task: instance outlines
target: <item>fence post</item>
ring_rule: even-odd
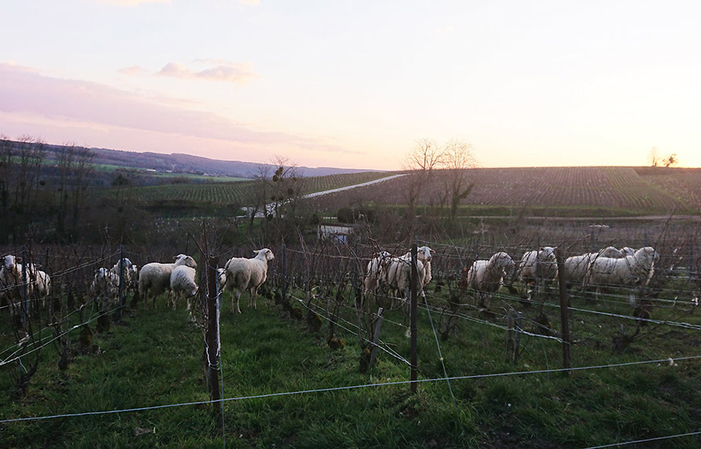
[[[375,361],[378,344],[380,336],[381,328],[383,320],[383,315],[384,311],[383,307],[379,307],[377,314],[377,320],[375,325],[375,329],[373,335],[373,343],[371,351],[370,358],[368,366],[371,367],[373,366]]]
[[[567,370],[570,368],[570,338],[569,333],[568,306],[565,274],[564,265],[564,254],[561,246],[558,246],[556,250],[556,257],[557,257],[560,299],[561,330],[563,357],[563,367]],[[568,375],[569,371],[563,371]]]
[[[283,242],[282,247],[282,298],[283,304],[287,302],[286,292],[287,290],[286,264],[286,246]]]
[[[506,359],[508,362],[512,355],[514,338],[514,310],[510,309],[507,316],[507,331],[506,354]]]
[[[28,279],[27,268],[28,264],[26,247],[22,246],[22,251],[22,308],[24,312],[22,315],[22,321],[25,326],[28,324],[29,318],[30,307],[29,303],[28,292]]]
[[[410,307],[411,357],[411,378],[410,389],[412,393],[417,393],[418,366],[417,355],[417,283],[418,279],[417,264],[417,244],[413,243],[411,249],[410,291]]]
[[[218,298],[216,282],[218,258],[212,255],[208,256],[207,273],[208,296],[207,299],[207,323],[206,344],[208,363],[207,371],[208,375],[210,390],[210,395],[213,402],[213,411],[218,421],[221,417],[221,411],[219,383],[219,365],[218,361],[219,349],[219,317],[217,304]]]

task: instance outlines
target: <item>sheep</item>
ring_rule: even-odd
[[[187,305],[187,310],[191,309],[190,298],[195,296],[199,289],[195,279],[196,275],[196,271],[194,268],[184,265],[179,265],[174,268],[170,276],[170,288],[173,294],[172,303],[173,310],[176,310],[176,301],[184,295],[186,297]]]
[[[592,284],[597,286],[597,295],[598,297],[600,287],[604,285],[618,285],[632,287],[636,286],[641,287],[647,286],[654,273],[654,264],[659,258],[659,254],[651,247],[644,247],[637,250],[634,254],[619,258],[598,257],[593,262],[585,281],[586,285]],[[634,294],[631,292],[630,302],[634,302]]]
[[[139,271],[138,290],[143,297],[146,307],[148,307],[148,297],[152,297],[154,309],[156,305],[156,297],[165,291],[170,289],[170,276],[176,266],[184,265],[192,268],[196,268],[197,264],[191,256],[180,254],[174,257],[174,263],[166,263],[152,262],[144,265]]]
[[[377,253],[374,258],[369,261],[367,266],[366,275],[364,279],[364,287],[363,296],[366,297],[369,293],[376,294],[380,286],[381,282],[386,282],[387,266],[391,258],[391,254],[384,250]]]
[[[503,279],[507,275],[507,271],[512,269],[515,264],[511,257],[505,252],[497,252],[488,260],[475,260],[466,275],[466,285],[476,291],[479,299],[479,307],[489,307],[489,298],[498,291],[503,284]]]
[[[423,279],[423,284],[424,289],[431,282],[432,278],[432,270],[431,266],[432,258],[435,253],[434,250],[427,246],[422,246],[417,249],[417,259],[423,263],[424,268]]]
[[[541,283],[546,287],[557,278],[558,271],[555,253],[555,247],[546,246],[537,251],[534,250],[524,253],[519,264],[519,275],[522,281],[527,284]]]
[[[580,255],[567,257],[564,262],[565,276],[569,285],[576,283],[582,283],[586,278],[591,266],[598,257],[618,258],[625,257],[631,249],[627,247],[619,250],[611,245],[595,253],[588,253]]]
[[[138,268],[127,258],[123,258],[121,261],[121,268],[119,259],[110,270],[116,279],[120,280],[120,271],[122,271],[123,290],[126,291],[135,289],[137,284],[138,272]]]
[[[232,291],[232,310],[235,306],[237,313],[241,313],[239,302],[242,292],[248,290],[250,295],[249,298],[249,308],[252,302],[254,308],[257,308],[256,299],[258,288],[264,283],[267,278],[268,262],[275,258],[271,250],[267,248],[264,248],[253,252],[257,255],[252,258],[244,258],[234,257],[228,260],[225,265],[225,271],[226,281],[224,287],[225,290],[236,291],[235,296]]]
[[[3,257],[3,264],[0,270],[0,288],[3,293],[3,297],[7,300],[10,310],[11,316],[16,316],[21,309],[20,306],[23,295],[23,290],[25,285],[23,282],[23,276],[24,266],[20,263],[22,259],[11,255],[7,255]],[[26,291],[27,295],[31,294],[33,287],[33,282],[26,282]]]
[[[407,252],[404,256],[391,258],[387,267],[387,277],[386,279],[388,287],[395,292],[396,296],[406,305],[406,299],[410,297],[411,281],[411,254]],[[425,271],[423,262],[417,258],[416,265],[417,273],[418,277],[415,281],[414,288],[416,289],[417,295],[421,295],[425,302],[425,294],[423,290]]]
[[[109,269],[103,267],[96,270],[93,280],[89,288],[90,295],[99,303],[100,302],[105,301],[104,307],[107,307],[116,300],[118,293],[119,278]]]

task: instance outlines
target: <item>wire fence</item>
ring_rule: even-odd
[[[435,250],[431,262],[433,281],[425,288],[426,300],[420,307],[435,344],[436,358],[443,362],[444,356],[440,342],[461,330],[475,325],[507,336],[509,311],[523,309],[525,325],[514,330],[524,338],[557,344],[578,345],[597,334],[598,341],[615,341],[616,336],[641,337],[640,329],[647,324],[648,334],[663,328],[698,333],[701,325],[693,322],[701,286],[699,272],[700,241],[697,234],[666,229],[643,229],[618,233],[604,227],[583,229],[561,225],[548,240],[539,233],[488,239],[482,234],[452,244],[419,241]],[[356,339],[364,346],[376,348],[397,364],[412,365],[397,348],[399,342],[373,338],[373,324],[378,318],[376,307],[385,306],[396,315],[383,317],[384,323],[402,331],[385,333],[390,336],[405,335],[408,327],[400,311],[407,298],[395,292],[368,292],[364,283],[368,264],[381,249],[395,255],[406,254],[407,242],[382,247],[376,243],[350,244],[332,239],[319,241],[316,245],[280,246],[271,248],[276,255],[284,255],[285,263],[271,264],[264,289],[281,293],[307,315],[318,315],[327,325],[329,339],[337,334]],[[564,341],[560,327],[553,317],[543,322],[548,310],[559,309],[557,285],[544,285],[534,294],[534,287],[521,282],[516,274],[507,273],[498,292],[491,294],[489,307],[479,306],[474,289],[461,282],[475,260],[485,260],[498,251],[507,251],[517,263],[525,252],[545,246],[564,246],[566,256],[596,252],[608,246],[654,247],[659,255],[654,274],[646,286],[597,285],[606,291],[599,297],[589,285],[569,287],[567,312],[574,327],[571,340]],[[97,268],[111,266],[123,255],[140,265],[152,260],[167,260],[171,255],[156,251],[150,253],[76,247],[8,248],[6,254],[30,253],[28,259],[51,274],[53,288],[47,306],[41,306],[40,297],[29,298],[33,310],[39,311],[38,328],[16,333],[16,341],[0,348],[0,368],[8,368],[69,337],[104,316],[114,315],[124,304],[115,301],[104,305],[90,295],[90,286]],[[418,382],[446,382],[450,391],[450,381],[616,368],[638,365],[691,362],[701,357],[688,348],[686,353],[632,362],[587,365],[564,368],[463,375],[450,375],[444,363],[442,376],[419,379]],[[215,401],[204,401],[46,416],[9,418],[0,421],[4,423],[129,412],[254,399],[409,384],[409,380],[334,387],[226,398]],[[250,248],[218,248],[225,257],[250,255]],[[659,439],[697,435],[689,433],[659,437]],[[12,287],[2,286],[4,298]],[[12,307],[6,303],[0,313]]]

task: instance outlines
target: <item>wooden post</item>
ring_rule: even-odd
[[[418,280],[417,263],[417,245],[413,243],[411,249],[410,291],[410,307],[411,357],[411,379],[410,388],[412,393],[417,393],[418,366],[417,355],[417,284]]]
[[[380,336],[381,328],[383,320],[383,315],[384,309],[380,306],[377,313],[377,320],[375,325],[375,329],[373,335],[373,343],[368,367],[372,367],[374,364],[376,356],[377,348]]]
[[[515,311],[512,309],[510,309],[507,316],[507,328],[508,328],[507,332],[506,353],[506,362],[513,358],[512,350],[513,352],[514,332],[514,315]]]
[[[123,245],[120,245],[119,275],[119,306],[117,314],[118,320],[121,320],[125,301],[124,298],[124,252]]]
[[[564,266],[564,257],[562,248],[559,245],[556,250],[558,269],[560,300],[561,330],[563,357],[563,367],[567,370],[570,368],[570,340],[569,331],[568,308],[565,271]],[[567,375],[570,371],[565,371]]]
[[[283,304],[287,303],[287,299],[286,295],[287,289],[286,266],[286,246],[283,242],[282,247],[282,290],[281,292]]]
[[[206,335],[207,351],[207,369],[210,391],[210,395],[213,401],[213,411],[218,420],[221,416],[221,411],[219,383],[219,365],[218,361],[219,349],[219,317],[217,304],[218,300],[216,282],[218,258],[212,255],[208,256],[207,273],[208,294],[207,301],[207,331]]]
[[[513,360],[514,364],[518,361],[518,357],[520,350],[520,338],[522,326],[522,313],[517,311],[517,315],[515,325],[516,328],[514,337]]]

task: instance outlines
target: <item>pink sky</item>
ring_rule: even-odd
[[[431,139],[442,145],[455,138],[472,144],[478,164],[486,167],[527,166],[646,165],[651,147],[664,155],[676,153],[682,165],[701,167],[701,135],[698,131],[698,106],[701,102],[701,60],[696,57],[701,36],[701,3],[688,0],[647,0],[633,3],[596,0],[585,2],[495,0],[489,3],[452,0],[433,2],[406,0],[398,12],[396,1],[181,0],[36,0],[0,2],[0,41],[8,44],[0,47],[0,133],[12,139],[24,134],[50,142],[144,152],[183,153],[218,159],[265,163],[280,155],[300,165],[394,170],[403,168],[406,155],[419,139]]]

